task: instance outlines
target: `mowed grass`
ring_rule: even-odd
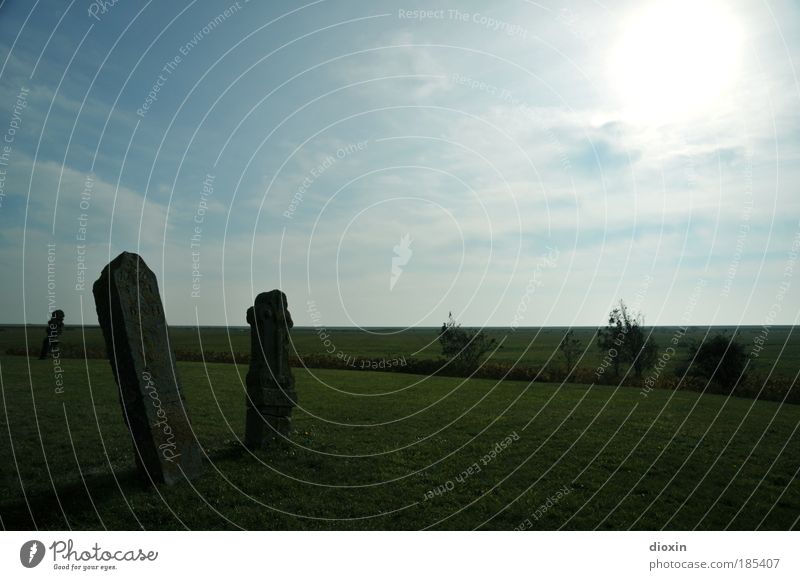
[[[404,330],[385,328],[362,329],[344,328],[322,329],[295,327],[291,333],[292,349],[301,357],[312,354],[340,355],[358,360],[376,360],[401,356],[423,359],[441,358],[441,349],[437,341],[437,328],[417,328]],[[548,364],[563,367],[564,361],[558,347],[567,328],[553,327],[539,328],[524,327],[515,329],[489,328],[486,333],[497,340],[499,348],[491,355],[490,360],[528,367],[542,367]],[[800,370],[800,334],[791,326],[775,326],[769,328],[765,345],[757,357],[752,358],[749,367],[752,374],[792,380]],[[248,327],[170,327],[170,341],[174,351],[193,352],[250,353],[250,336]],[[670,372],[687,360],[691,342],[723,332],[733,335],[750,351],[754,345],[753,339],[762,335],[762,327],[696,327],[689,328],[676,347],[676,354],[670,358],[664,372]],[[23,347],[27,338],[30,351],[38,355],[44,333],[44,325],[36,326],[0,326],[0,356],[9,348]],[[104,342],[99,328],[73,326],[68,318],[66,329],[61,339],[62,345],[83,352],[84,343],[88,352],[104,352]],[[594,371],[605,355],[594,342],[595,328],[577,327],[573,331],[583,344],[583,351],[577,364],[578,368]],[[677,327],[654,327],[651,334],[662,350],[671,345],[670,340],[677,331]]]
[[[204,477],[170,487],[147,488],[136,477],[132,445],[123,420],[109,363],[102,360],[63,360],[65,393],[55,392],[52,362],[0,356],[2,383],[0,516],[4,529],[474,529],[513,529],[521,526],[537,529],[790,529],[799,527],[800,487],[798,483],[800,406],[657,389],[644,398],[638,389],[518,383],[337,370],[295,370],[301,407],[295,410],[295,431],[290,440],[251,454],[242,447],[245,367],[225,364],[178,363],[194,430],[208,458]],[[569,492],[543,512],[547,498],[566,488]],[[493,456],[497,444],[511,436],[512,442]]]

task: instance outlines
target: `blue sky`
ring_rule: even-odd
[[[157,275],[170,324],[245,324],[244,312],[256,293],[278,287],[286,291],[296,324],[311,325],[310,300],[324,325],[436,326],[452,312],[467,325],[600,325],[613,302],[623,297],[655,324],[793,324],[800,308],[797,256],[800,239],[800,95],[796,73],[800,8],[792,2],[658,3],[527,2],[408,4],[389,2],[151,2],[120,0],[102,13],[93,2],[4,1],[0,8],[0,139],[10,138],[0,200],[1,322],[41,323],[48,310],[48,254],[55,257],[55,299],[71,323],[96,324],[91,284],[108,261],[123,250],[139,252]],[[661,22],[664,38],[649,29],[648,19]],[[84,288],[80,288],[80,264],[86,264]]]

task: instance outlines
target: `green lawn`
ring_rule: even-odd
[[[800,406],[657,389],[644,398],[638,389],[519,383],[335,370],[295,371],[300,401],[292,441],[252,454],[242,448],[245,367],[223,364],[178,363],[196,435],[208,456],[206,475],[190,483],[147,490],[136,478],[131,441],[124,425],[110,368],[106,360],[63,360],[65,393],[56,393],[51,362],[0,355],[2,384],[0,518],[5,529],[176,529],[420,529],[512,529],[519,527],[550,529],[786,529],[799,527]],[[561,489],[569,491],[544,512],[539,508]],[[511,435],[511,443],[492,457],[492,449]],[[222,343],[226,333],[216,331],[214,339]]]
[[[376,359],[398,356],[432,359],[442,356],[437,340],[437,329],[410,329],[398,334],[395,329],[326,329],[332,343],[326,347],[315,328],[297,327],[290,333],[294,349],[300,355],[334,353],[361,359]],[[514,363],[518,365],[540,367],[549,361],[556,365],[564,365],[558,347],[566,328],[550,328],[488,329],[487,333],[498,340],[500,347],[493,355],[493,360]],[[800,369],[800,334],[790,326],[777,326],[770,329],[765,347],[758,357],[753,359],[750,366],[751,370],[763,376],[771,373],[776,378],[793,379]],[[201,327],[200,331],[189,327],[170,327],[170,339],[174,350],[197,352],[201,346],[204,351],[246,353],[250,351],[249,328]],[[85,342],[88,351],[105,352],[102,335],[98,327],[71,327],[67,319],[67,326],[61,340],[63,346],[82,349]],[[687,358],[690,340],[700,340],[706,335],[725,331],[733,335],[736,329],[728,327],[691,327],[677,347],[677,354],[671,358],[667,371]],[[604,356],[593,341],[594,329],[586,327],[575,328],[575,335],[582,340],[585,351],[578,366],[593,372]],[[0,326],[0,356],[9,348],[25,346],[25,332],[21,326]],[[44,325],[27,327],[27,338],[30,350],[38,354],[44,332]],[[762,327],[743,327],[738,330],[738,340],[751,350],[754,338],[760,334]],[[655,327],[652,335],[662,349],[667,346],[676,329],[672,327]]]

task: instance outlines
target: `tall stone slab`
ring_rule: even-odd
[[[122,411],[133,440],[138,468],[142,476],[158,483],[171,484],[198,476],[202,471],[202,454],[192,431],[173,353],[169,347],[165,315],[155,275],[138,254],[123,252],[104,268],[93,289],[98,319],[104,335],[108,355],[119,392]]]
[[[245,442],[249,448],[258,448],[268,439],[286,436],[291,432],[291,412],[297,401],[293,377],[289,364],[289,331],[293,325],[285,294],[277,289],[257,295],[254,305],[247,310],[247,321],[251,328],[251,356],[249,370],[246,377],[247,395]]]

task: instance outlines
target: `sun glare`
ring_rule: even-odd
[[[670,0],[651,5],[636,13],[625,23],[623,35],[612,52],[610,78],[628,116],[640,121],[653,122],[668,122],[709,112],[714,102],[730,88],[736,76],[742,39],[741,27],[733,16],[723,5],[709,1]]]

